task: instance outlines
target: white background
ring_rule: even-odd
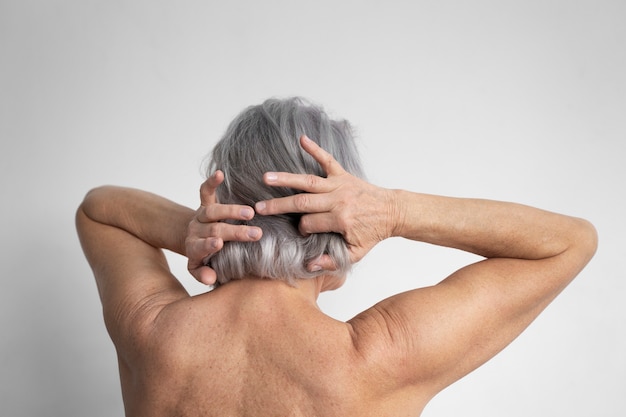
[[[511,200],[590,219],[600,232],[600,249],[590,265],[519,339],[486,365],[440,394],[426,409],[423,416],[626,416],[626,296],[624,274],[626,111],[626,5],[622,0],[556,1],[238,1],[0,0],[0,363],[0,408],[2,416],[119,416],[123,414],[114,349],[104,329],[96,287],[77,240],[73,222],[74,211],[89,188],[107,183],[144,188],[195,208],[202,160],[239,110],[273,96],[303,95],[324,106],[332,115],[349,119],[357,128],[359,144],[370,181],[383,186],[448,195]],[[320,304],[332,316],[345,320],[382,298],[399,291],[433,283],[475,258],[461,252],[393,239],[380,245],[358,266],[343,289],[321,297]],[[187,278],[184,258],[171,255],[172,266],[192,292],[201,290]]]

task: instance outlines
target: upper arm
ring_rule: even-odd
[[[126,231],[119,228],[94,221],[87,216],[81,207],[76,214],[76,226],[85,255],[94,273],[103,309],[106,326],[116,346],[130,341],[128,338],[140,335],[142,330],[146,330],[153,319],[164,306],[179,299],[187,297],[187,293],[177,280],[171,274],[164,255],[161,250],[148,244]]]
[[[590,258],[572,249],[556,256],[540,260],[529,260],[497,258],[484,260],[461,269],[436,285],[406,292],[384,300],[351,320],[357,339],[357,348],[394,372],[399,383],[404,385],[427,384],[435,393],[472,371],[491,358],[518,336],[578,273]]]

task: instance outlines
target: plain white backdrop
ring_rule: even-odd
[[[0,0],[0,242],[0,413],[5,416],[122,416],[123,412],[114,349],[105,331],[94,280],[80,249],[73,224],[74,211],[89,188],[107,183],[143,188],[196,208],[201,161],[239,110],[273,96],[301,95],[323,105],[332,115],[349,119],[357,129],[359,145],[370,180],[378,185],[439,194],[515,201],[590,219],[599,230],[600,249],[588,267],[521,337],[493,360],[433,399],[423,416],[626,416],[626,287],[624,274],[626,214],[626,3],[620,0],[544,1],[240,1]],[[356,267],[345,288],[321,297],[320,306],[335,318],[346,319],[392,293],[434,283],[476,258],[462,252],[392,239],[380,245]],[[170,255],[172,268],[191,292],[203,291],[188,278],[183,257]]]

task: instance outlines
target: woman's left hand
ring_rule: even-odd
[[[397,219],[393,191],[373,185],[346,172],[335,158],[306,136],[300,138],[301,147],[316,160],[327,174],[326,178],[308,174],[298,174],[283,172],[273,172],[264,174],[264,182],[269,186],[287,187],[300,190],[305,192],[285,197],[257,202],[255,208],[258,215],[272,215],[288,213],[302,213],[298,229],[303,235],[332,232],[341,234],[346,242],[352,263],[358,262],[379,242],[393,235],[394,223]],[[334,270],[335,266],[329,256],[323,255],[308,266],[309,270]]]
[[[241,225],[234,225],[223,222],[225,220],[251,220],[254,216],[254,208],[244,205],[233,205],[217,204],[215,193],[217,187],[224,181],[224,174],[218,170],[201,185],[200,192],[201,205],[188,227],[188,232],[185,241],[186,255],[188,259],[188,270],[197,280],[207,285],[213,285],[217,280],[216,272],[206,264],[206,260],[216,253],[222,248],[225,241],[239,241],[246,242],[260,240],[263,231],[257,227]]]

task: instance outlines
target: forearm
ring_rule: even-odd
[[[105,186],[91,190],[86,196],[82,204],[81,208],[88,217],[95,221],[122,229],[130,233],[154,247],[167,249],[185,255],[185,240],[188,225],[194,215],[195,211],[154,194],[134,189],[110,186]]]
[[[489,258],[543,259],[560,254],[572,246],[583,241],[595,240],[595,232],[592,226],[582,220],[518,204],[487,200],[455,198],[413,193],[405,191],[393,191],[396,208],[396,217],[394,235],[438,245],[460,249]]]
[[[307,234],[333,232],[342,234],[348,246],[353,263],[359,260],[377,243],[391,236],[399,236],[418,241],[464,250],[489,258],[545,259],[575,248],[581,259],[589,259],[595,251],[597,240],[595,229],[586,221],[517,204],[485,200],[452,198],[377,187],[347,173],[332,156],[311,141],[301,140],[302,147],[326,170],[327,178],[286,173],[267,173],[263,179],[268,186],[290,187],[306,192],[293,196],[258,202],[255,208],[260,215],[271,215],[287,213],[303,213],[299,225],[300,231]]]

